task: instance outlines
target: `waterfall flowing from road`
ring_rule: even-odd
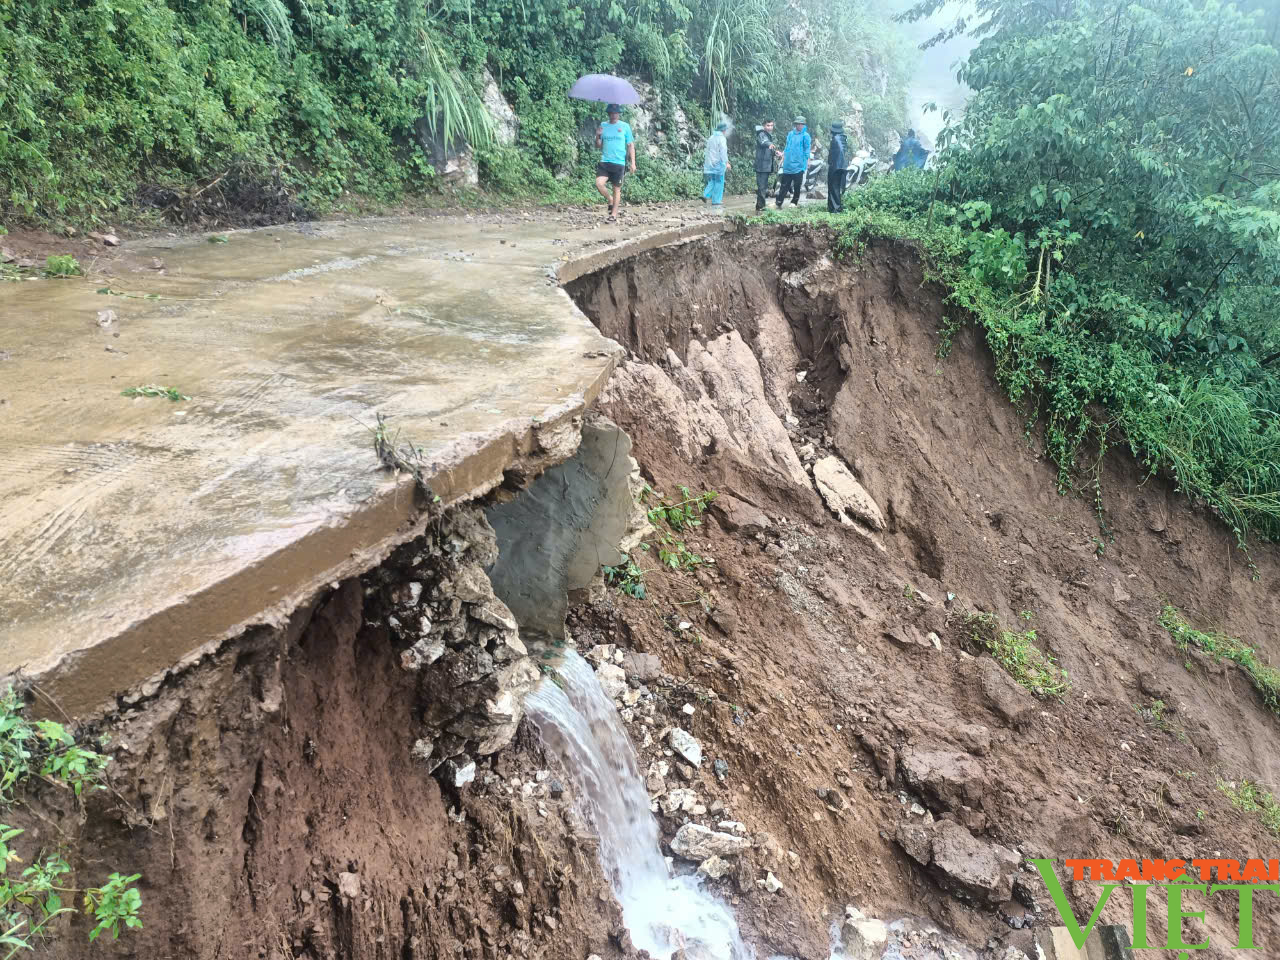
[[[634,946],[661,960],[668,960],[681,948],[690,960],[752,960],[728,906],[702,887],[697,875],[671,876],[659,845],[659,832],[638,767],[636,755],[616,710],[587,662],[570,650],[558,670],[559,684],[545,679],[526,701],[527,714],[550,754],[558,756],[574,786],[583,811],[590,817],[600,839],[600,862],[618,900]]]

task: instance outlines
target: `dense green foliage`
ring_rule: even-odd
[[[1243,542],[1249,532],[1280,538],[1280,218],[1280,10],[1249,12],[1208,0],[1146,0],[1141,4],[1104,4],[1095,0],[1059,0],[1049,4],[983,0],[986,36],[960,71],[975,90],[964,116],[944,130],[945,149],[935,172],[894,175],[846,198],[852,214],[837,223],[849,247],[870,236],[913,236],[966,318],[980,325],[995,356],[1000,382],[1042,433],[1064,488],[1084,482],[1106,527],[1096,468],[1109,445],[1124,442],[1151,472],[1168,472],[1185,492],[1214,506]],[[930,0],[916,10],[926,13],[944,4]]]
[[[701,141],[719,110],[750,116],[803,110],[820,123],[835,117],[861,97],[875,134],[882,138],[904,115],[906,55],[887,19],[847,0],[637,0],[628,6],[611,0],[534,0],[161,0],[25,0],[0,7],[0,214],[87,220],[147,201],[171,210],[218,196],[241,208],[283,197],[316,210],[343,204],[353,195],[383,201],[437,190],[444,145],[465,141],[478,148],[485,185],[496,191],[562,200],[589,199],[593,131],[602,106],[566,99],[565,92],[582,72],[617,72],[654,80],[664,92],[659,124],[672,131],[680,108],[692,127],[685,147],[665,136],[660,159],[646,156],[634,184],[637,200],[689,195],[700,189]],[[517,143],[499,150],[480,99],[484,69],[490,69],[521,121]]]

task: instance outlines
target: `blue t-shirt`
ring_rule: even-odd
[[[622,164],[626,162],[626,145],[634,143],[634,136],[630,125],[622,120],[615,123],[604,122],[601,126],[602,151],[601,162],[608,163]]]

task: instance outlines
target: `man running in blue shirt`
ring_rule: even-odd
[[[778,210],[782,207],[788,192],[792,192],[792,206],[798,206],[804,178],[808,165],[811,149],[811,138],[805,126],[807,120],[802,116],[796,116],[793,121],[793,130],[788,134],[783,155],[783,160],[776,203]]]
[[[597,165],[596,188],[609,203],[608,223],[616,221],[621,199],[621,187],[624,175],[624,163],[633,174],[636,170],[634,137],[631,127],[620,119],[621,108],[615,104],[609,104],[607,108],[608,121],[597,128],[596,145],[602,149],[601,161]],[[612,185],[612,197],[607,187],[606,183]]]

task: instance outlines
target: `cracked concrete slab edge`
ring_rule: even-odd
[[[418,506],[412,478],[407,475],[388,480],[375,496],[322,527],[193,596],[179,596],[161,610],[94,645],[52,659],[24,664],[10,678],[35,693],[35,709],[40,714],[79,717],[99,716],[116,710],[116,697],[136,695],[176,672],[182,672],[230,639],[258,626],[279,626],[333,583],[361,574],[383,561],[397,546],[422,534],[431,517]],[[504,471],[521,459],[533,475],[564,462],[574,451],[558,447],[548,453],[540,439],[567,426],[579,433],[582,416],[592,407],[617,362],[621,349],[605,359],[587,390],[562,401],[537,418],[511,420],[484,434],[459,437],[453,448],[470,447],[469,451],[424,478],[446,508],[480,498],[502,483]],[[284,578],[292,585],[284,589],[269,584]],[[569,307],[577,313],[577,306],[564,294]]]
[[[735,231],[738,227],[734,221],[726,220],[695,224],[663,230],[614,245],[603,250],[568,260],[553,269],[557,280],[563,285],[614,265],[623,260],[653,249],[711,235]]]
[[[175,597],[163,608],[89,647],[22,665],[9,677],[34,691],[36,712],[84,718],[116,711],[118,698],[136,702],[166,678],[185,671],[229,640],[257,627],[283,627],[298,610],[315,601],[330,584],[363,573],[383,561],[397,546],[422,534],[431,517],[417,505],[411,477],[389,479],[374,497],[278,551],[192,595]],[[502,482],[504,471],[521,459],[536,474],[566,461],[574,450],[547,453],[538,438],[578,421],[590,410],[623,352],[617,344],[587,389],[545,410],[543,416],[508,421],[483,434],[459,436],[448,453],[456,454],[425,479],[446,507],[480,498]],[[733,221],[719,221],[657,231],[563,263],[552,270],[561,286],[651,249],[736,230]],[[584,324],[590,322],[561,287],[566,309]]]

